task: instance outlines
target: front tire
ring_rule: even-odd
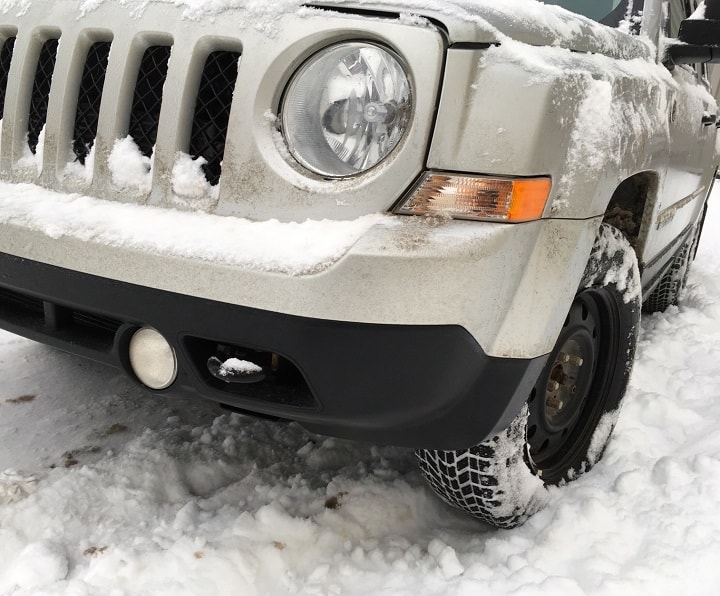
[[[474,447],[455,451],[417,449],[416,455],[421,470],[432,489],[446,502],[500,528],[510,528],[520,525],[547,501],[546,486],[572,480],[592,467],[600,458],[609,440],[629,378],[634,356],[641,307],[640,280],[635,253],[623,235],[611,226],[602,223],[576,296],[548,361],[520,413],[504,432]]]

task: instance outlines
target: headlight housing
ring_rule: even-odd
[[[412,108],[412,90],[408,74],[399,57],[390,50],[372,43],[350,42],[331,46],[312,57],[295,73],[286,90],[281,109],[283,133],[290,152],[297,161],[312,172],[328,177],[344,177],[361,173],[380,163],[400,142],[409,125]]]

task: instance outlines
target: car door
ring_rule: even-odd
[[[654,208],[642,259],[644,265],[643,284],[647,285],[661,273],[667,262],[687,237],[701,214],[717,165],[715,150],[716,126],[718,108],[710,89],[705,68],[698,65],[668,65],[673,82],[669,87],[669,107],[668,112],[669,152],[666,171],[662,173],[659,181],[658,198]],[[676,38],[681,21],[692,14],[699,0],[670,0],[666,23],[666,36]]]

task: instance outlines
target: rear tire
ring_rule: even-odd
[[[432,489],[445,501],[496,527],[507,528],[518,526],[543,506],[547,499],[546,486],[573,480],[588,470],[600,459],[609,440],[628,381],[634,357],[640,313],[640,280],[635,253],[623,235],[610,225],[602,224],[578,291],[546,365],[521,412],[504,432],[469,449],[446,451],[422,449],[415,451],[422,472]]]
[[[697,248],[698,235],[698,227],[683,244],[673,259],[669,268],[662,277],[659,283],[648,296],[643,305],[643,311],[649,313],[664,312],[670,305],[677,305],[679,297],[686,284],[691,264]]]

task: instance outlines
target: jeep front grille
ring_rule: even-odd
[[[87,56],[80,85],[74,126],[73,143],[73,151],[78,161],[83,165],[90,152],[96,137],[98,125],[101,101],[111,44],[110,42],[96,42],[90,46]]]
[[[39,137],[46,123],[48,110],[48,105],[52,81],[57,55],[59,39],[47,39],[42,46],[37,64],[30,103],[30,109],[28,119],[28,145],[31,152],[36,153]]]
[[[231,104],[237,78],[240,54],[236,52],[217,51],[210,54],[205,63],[198,92],[194,114],[189,152],[194,158],[202,157],[206,160],[203,170],[208,181],[213,185],[218,184],[221,172],[221,165],[224,154]]]
[[[167,182],[174,157],[180,152],[202,161],[202,170],[210,185],[219,185],[240,61],[240,43],[224,38],[215,42],[204,39],[189,47],[162,33],[132,34],[95,29],[65,32],[57,28],[46,29],[40,42],[34,40],[37,33],[21,27],[17,33],[6,29],[7,39],[0,49],[0,101],[9,96],[12,111],[4,126],[15,126],[17,122],[26,122],[27,138],[15,136],[11,172],[15,181],[34,181],[66,191],[75,191],[78,184],[98,189],[102,195],[122,197],[125,190],[108,183],[108,158],[116,140],[130,136],[144,157],[153,157],[165,113],[172,123],[165,130],[165,150],[162,168],[169,168],[155,179],[163,184]],[[53,176],[50,166],[62,174],[71,161],[84,165],[93,148],[101,153],[101,164],[91,164],[86,176]],[[29,151],[36,155],[44,128],[49,145],[36,169],[13,167]],[[28,63],[32,63],[32,88],[23,93],[26,82]],[[164,95],[170,76],[174,83],[169,96]],[[182,67],[171,73],[174,55]],[[168,183],[163,194],[173,192]],[[4,29],[0,15],[0,35]],[[102,176],[94,180],[98,169]]]
[[[0,11],[0,105],[0,178],[3,182],[36,184],[47,189],[110,201],[205,212],[257,220],[347,219],[387,209],[388,197],[400,196],[424,167],[427,140],[431,137],[432,113],[439,87],[443,42],[437,32],[389,19],[375,21],[308,8],[278,12],[263,2],[236,2],[220,8],[212,3],[162,2],[86,2],[50,0],[21,3],[23,8]],[[367,176],[361,184],[322,180],[304,171],[288,154],[279,127],[280,100],[293,71],[323,45],[361,35],[364,29],[371,38],[391,40],[417,79],[418,100],[407,142],[388,163],[398,175]],[[416,49],[417,39],[432,41]]]
[[[132,104],[129,127],[129,133],[142,153],[147,157],[151,157],[156,143],[164,85],[167,78],[169,60],[171,53],[171,46],[157,45],[147,48],[141,61]]]
[[[16,39],[15,37],[11,37],[6,39],[0,51],[0,117],[4,116],[4,110],[5,98],[7,87],[9,71]]]

